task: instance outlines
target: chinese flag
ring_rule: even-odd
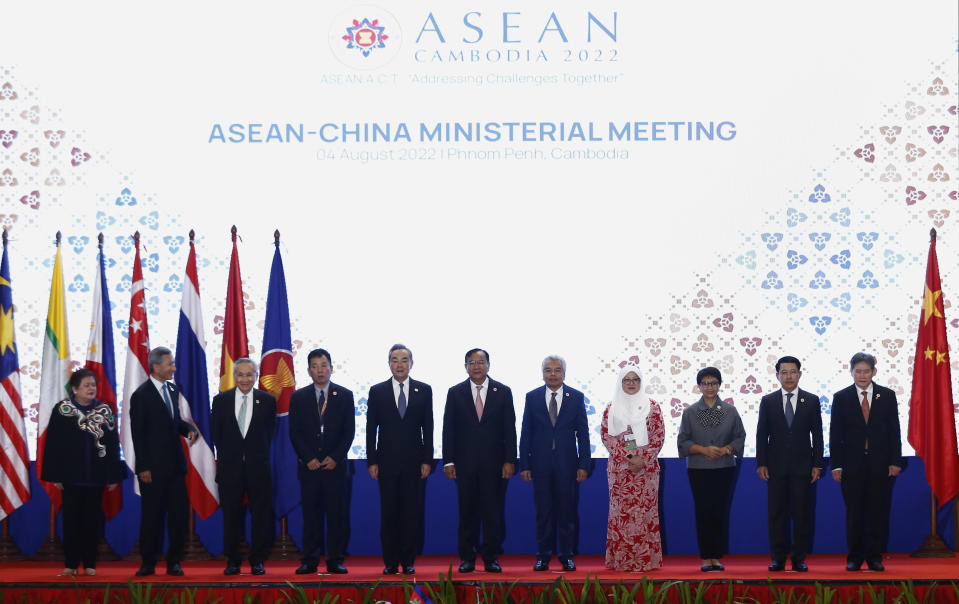
[[[935,246],[937,233],[932,229],[915,360],[909,418],[908,440],[924,463],[927,481],[941,507],[959,493],[959,453],[957,447],[955,416],[951,386],[951,377],[942,292]]]

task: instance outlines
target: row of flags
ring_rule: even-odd
[[[211,400],[207,378],[206,349],[195,248],[191,230],[175,350],[175,382],[180,386],[179,410],[182,417],[196,425],[201,437],[193,446],[181,441],[188,461],[187,489],[191,505],[202,520],[211,516],[219,506],[211,437]],[[118,410],[115,354],[110,305],[101,235],[99,244],[90,336],[85,364],[97,377],[97,399],[110,405],[120,422],[120,441],[125,460],[132,472],[136,465],[130,425],[125,416],[133,391],[149,377],[148,358],[150,347],[139,238],[136,233],[122,405]],[[274,508],[277,516],[286,516],[300,501],[299,485],[295,475],[296,457],[289,439],[289,399],[295,387],[292,354],[292,342],[286,285],[277,232],[267,303],[259,387],[277,398],[277,431],[273,440]],[[7,234],[4,230],[2,265],[0,269],[0,520],[30,499],[29,461],[20,384],[20,368],[14,328],[12,290],[7,248]],[[42,356],[36,471],[39,478],[50,417],[56,403],[70,395],[68,383],[72,369],[67,338],[65,291],[58,233]],[[235,360],[249,355],[238,253],[234,226],[220,373],[220,392],[234,387],[233,367]],[[104,491],[103,510],[108,520],[122,509],[122,490]],[[40,481],[56,512],[63,498],[53,484]]]
[[[927,483],[942,506],[959,493],[959,466],[944,307],[933,231],[929,251],[910,402],[908,440],[925,465]],[[192,507],[202,519],[208,518],[218,508],[214,458],[210,441],[210,398],[208,388],[204,333],[193,234],[191,230],[175,353],[176,372],[174,378],[182,390],[178,403],[181,416],[196,425],[202,437],[192,448],[183,442],[189,463],[187,486]],[[259,387],[277,398],[277,430],[273,442],[274,511],[283,518],[301,501],[294,453],[289,437],[289,399],[295,387],[289,308],[278,231],[267,296]],[[7,234],[4,230],[2,264],[0,268],[0,520],[30,498],[29,467],[13,317],[12,287],[7,252]],[[58,235],[42,355],[37,456],[37,469],[41,468],[47,427],[55,403],[70,395],[67,385],[71,370],[67,337],[65,293]],[[138,234],[135,241],[123,403],[119,411],[121,444],[126,462],[132,471],[135,462],[130,427],[124,416],[132,392],[149,377],[148,354],[150,349]],[[117,411],[114,343],[101,237],[86,366],[97,375],[97,398]],[[234,387],[233,366],[236,360],[249,355],[239,262],[234,226],[220,370],[220,392]],[[109,520],[121,509],[120,489],[104,492],[103,509]],[[42,483],[56,511],[61,503],[60,492],[49,483]]]

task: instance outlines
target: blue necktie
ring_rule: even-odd
[[[794,412],[791,400],[793,393],[787,393],[786,396],[785,417],[787,422],[787,426],[790,428],[794,418]]]
[[[173,413],[172,405],[169,394],[168,390],[168,386],[164,382],[162,389],[163,399],[166,406],[170,415],[172,419]]]
[[[397,405],[398,409],[401,419],[405,417],[405,413],[407,408],[407,399],[404,390],[404,383],[399,383],[400,392],[398,398]]]

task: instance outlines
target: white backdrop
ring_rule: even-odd
[[[379,6],[344,2],[258,4],[174,2],[148,7],[117,2],[98,4],[7,2],[0,40],[0,85],[9,85],[0,105],[0,129],[18,133],[0,152],[8,176],[0,192],[0,217],[11,230],[11,258],[25,401],[35,404],[55,231],[63,229],[72,358],[84,360],[98,231],[106,233],[118,366],[123,368],[132,253],[126,237],[138,228],[143,235],[152,345],[174,343],[188,229],[196,229],[211,372],[220,366],[216,317],[223,314],[231,224],[237,224],[250,339],[258,358],[274,228],[281,231],[294,327],[298,386],[307,383],[304,351],[320,345],[332,351],[336,380],[363,397],[370,384],[387,378],[386,349],[401,340],[415,352],[414,376],[433,385],[440,417],[446,388],[465,377],[462,353],[476,345],[491,351],[491,375],[512,387],[519,417],[524,393],[540,384],[539,360],[553,352],[569,359],[568,383],[588,394],[591,426],[597,431],[619,362],[636,355],[650,377],[650,391],[667,409],[667,456],[677,455],[673,440],[682,406],[696,400],[695,372],[717,364],[752,437],[759,397],[776,387],[770,361],[785,353],[800,357],[807,366],[802,385],[827,397],[850,381],[845,363],[859,349],[880,357],[879,381],[898,390],[905,433],[912,358],[930,227],[936,225],[951,337],[957,328],[948,300],[957,289],[956,76],[957,8],[955,2],[808,2],[789,6],[764,2],[445,3],[413,1]],[[731,140],[443,142],[417,140],[420,122],[589,122],[606,138],[609,122],[732,122],[736,133]],[[213,127],[273,123],[316,131],[324,124],[408,124],[411,142],[324,142],[315,134],[294,142],[211,142]],[[375,19],[387,37],[365,57],[342,38],[354,19]],[[588,150],[614,159],[556,159]],[[923,190],[923,200],[907,204],[907,185]],[[363,456],[361,416],[353,456]],[[951,127],[937,143],[929,126]],[[953,180],[931,178],[937,163]],[[595,456],[606,455],[594,431]]]

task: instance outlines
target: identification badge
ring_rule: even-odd
[[[637,450],[638,446],[636,442],[636,437],[633,433],[628,433],[623,435],[625,443],[625,448],[627,452],[632,452]]]

